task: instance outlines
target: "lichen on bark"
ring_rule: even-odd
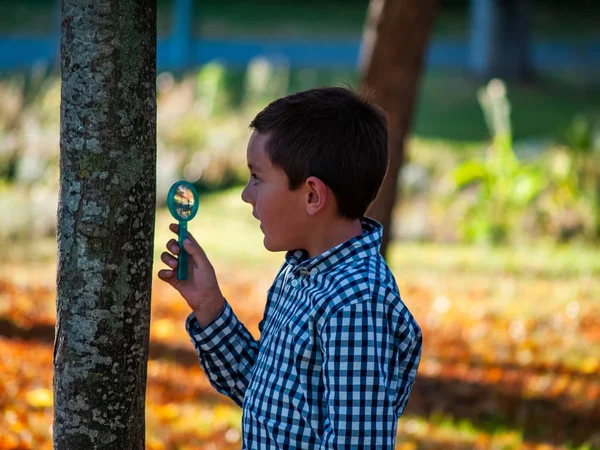
[[[156,154],[156,0],[62,0],[61,70],[62,74],[60,160],[60,189],[58,215],[57,321],[54,363],[54,448],[99,448],[144,449],[145,388],[148,348],[154,228]]]

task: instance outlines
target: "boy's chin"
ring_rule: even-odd
[[[286,253],[289,249],[286,246],[279,243],[274,242],[265,235],[263,239],[263,244],[265,248],[265,249],[271,252],[281,252],[286,251]]]
[[[263,244],[266,250],[270,251],[271,252],[275,252],[282,251],[277,245],[273,245],[275,244],[265,236],[263,239]]]

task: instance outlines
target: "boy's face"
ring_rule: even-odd
[[[242,194],[242,200],[252,205],[253,209],[252,213],[261,223],[260,227],[264,234],[264,244],[266,249],[272,251],[286,251],[304,248],[304,238],[308,229],[306,222],[305,193],[302,187],[294,191],[289,191],[288,177],[281,168],[273,165],[267,152],[266,147],[269,136],[255,131],[252,135],[248,144],[247,153],[247,160],[250,172],[250,178]]]

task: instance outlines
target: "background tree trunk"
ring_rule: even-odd
[[[156,131],[156,0],[62,0],[61,64],[62,76],[60,151],[60,188],[58,214],[57,320],[54,353],[54,408],[53,443],[55,449],[96,448],[145,449],[145,398],[149,329],[155,207]]]
[[[410,129],[416,96],[429,38],[435,18],[436,0],[371,0],[364,34],[361,60],[362,86],[372,93],[376,104],[383,108],[387,114],[388,124],[388,144],[390,155],[389,168],[377,199],[371,206],[367,214],[382,223],[384,231],[381,255],[386,256],[392,224],[392,210],[397,198],[397,182],[399,173],[405,159],[405,140]]]

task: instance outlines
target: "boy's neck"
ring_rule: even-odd
[[[332,222],[322,223],[316,226],[311,233],[311,240],[306,248],[310,258],[317,256],[334,247],[346,241],[362,234],[362,226],[360,218],[352,220],[339,220]]]

